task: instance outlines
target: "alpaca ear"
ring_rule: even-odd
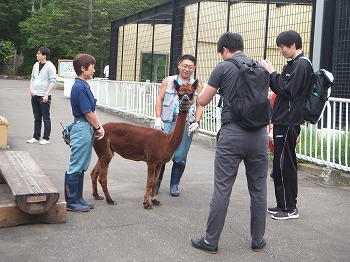
[[[174,80],[174,86],[177,91],[178,91],[180,86],[177,81],[178,80]]]
[[[196,90],[198,86],[198,80],[194,80],[196,81],[191,85],[195,88],[193,89]]]

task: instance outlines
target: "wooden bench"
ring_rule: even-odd
[[[0,116],[0,148],[9,148],[8,144],[7,143],[7,135],[8,131],[9,123],[5,117],[4,116]]]
[[[56,223],[66,221],[66,202],[62,201],[58,202],[60,194],[56,188],[30,156],[28,152],[22,151],[0,151],[0,185],[0,192],[1,196],[0,209],[0,226],[8,226],[9,222],[8,219],[13,219],[15,224],[32,223],[35,221],[39,222]],[[17,210],[12,209],[15,205]]]

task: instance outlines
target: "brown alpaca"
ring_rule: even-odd
[[[145,209],[152,209],[151,201],[155,207],[161,205],[161,202],[156,199],[156,187],[160,171],[162,165],[167,163],[172,158],[173,154],[181,142],[189,109],[194,102],[194,93],[197,88],[198,83],[197,80],[192,85],[188,84],[178,85],[177,81],[173,81],[179,97],[180,109],[174,129],[171,133],[167,134],[162,131],[146,127],[123,123],[116,123],[110,122],[103,125],[105,132],[105,136],[100,140],[95,140],[94,145],[94,149],[98,157],[97,163],[91,173],[93,195],[95,199],[100,200],[104,198],[98,195],[97,186],[97,179],[100,183],[108,204],[117,204],[112,200],[107,187],[107,177],[109,164],[115,152],[124,158],[136,161],[143,161],[147,163],[148,171],[146,190],[144,197],[143,205]]]

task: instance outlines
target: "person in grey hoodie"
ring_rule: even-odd
[[[56,68],[53,63],[49,61],[50,53],[49,48],[45,47],[39,47],[36,55],[38,62],[35,63],[33,67],[31,76],[30,89],[31,101],[34,119],[34,131],[33,136],[30,140],[26,140],[28,144],[38,143],[42,145],[48,144],[50,139],[51,129],[50,109],[51,101],[51,92],[56,84]],[[42,122],[44,122],[44,131],[42,139],[39,143],[41,136]]]

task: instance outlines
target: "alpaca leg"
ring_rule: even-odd
[[[106,170],[106,172],[102,172],[102,170],[101,170],[99,178],[99,183],[100,183],[104,193],[107,203],[111,205],[115,205],[118,203],[112,199],[109,193],[109,191],[107,185],[107,175],[108,170]],[[108,167],[106,168],[108,169]]]
[[[156,187],[156,194],[160,193],[159,192],[160,187],[163,177],[163,176],[165,169],[165,164],[163,164],[160,169],[160,171],[157,181],[158,181]]]
[[[144,197],[143,205],[145,209],[152,209],[151,202],[151,193],[153,196],[155,189],[156,184],[155,177],[156,169],[157,165],[155,164],[153,164],[147,163],[148,167],[148,173],[147,178],[146,191]]]
[[[109,193],[107,185],[107,177],[109,164],[114,154],[111,150],[107,150],[109,151],[105,151],[104,154],[99,157],[100,164],[99,175],[98,180],[103,190],[107,203],[112,205],[116,205],[118,203],[112,199]]]
[[[161,172],[161,170],[165,165],[158,166],[158,164],[155,171],[156,176],[154,180],[153,179],[151,194],[151,201],[154,206],[158,206],[162,205],[161,202],[156,199],[156,195],[159,188],[158,189],[159,181],[159,176]]]
[[[92,185],[93,195],[96,201],[97,200],[103,200],[104,198],[98,194],[97,184],[98,176],[99,178],[100,167],[100,163],[98,159],[97,162],[90,175],[91,175]]]
[[[152,209],[151,203],[150,200],[150,194],[149,181],[148,183],[149,178],[147,178],[146,192],[144,196],[144,198],[143,205],[144,209]]]

